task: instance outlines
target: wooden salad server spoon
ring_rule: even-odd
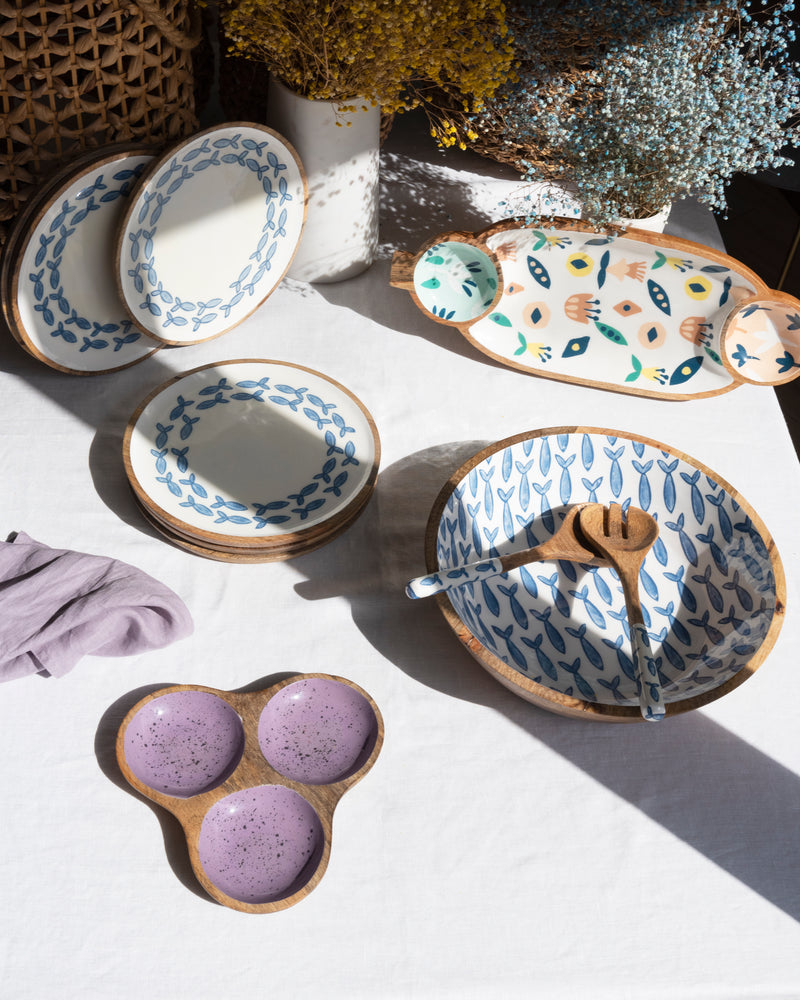
[[[647,630],[644,624],[639,593],[639,574],[644,558],[656,540],[659,531],[657,523],[651,515],[636,507],[629,507],[625,516],[621,505],[613,504],[608,507],[591,505],[579,510],[579,525],[588,543],[604,555],[617,572],[623,589],[629,625],[642,716],[649,721],[660,721],[666,714],[659,674],[653,657]]]
[[[597,507],[602,516],[603,507],[599,504],[578,504],[569,508],[559,529],[541,545],[505,555],[478,561],[413,579],[405,586],[406,594],[411,598],[424,598],[508,572],[528,563],[549,560],[564,560],[583,563],[595,566],[608,564],[608,560],[588,544],[582,535],[578,519],[579,513],[590,507]]]

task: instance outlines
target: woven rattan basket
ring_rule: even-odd
[[[162,142],[186,135],[196,128],[192,50],[200,39],[200,16],[191,0],[0,0],[0,246],[15,216],[39,181],[83,149],[126,140]]]

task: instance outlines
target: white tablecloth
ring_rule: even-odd
[[[800,470],[773,391],[753,386],[690,403],[650,400],[539,379],[495,365],[453,331],[424,318],[406,293],[387,287],[392,250],[416,250],[429,236],[450,229],[477,229],[506,214],[498,203],[514,185],[512,173],[467,154],[438,152],[413,120],[398,125],[383,152],[382,247],[378,261],[358,279],[322,287],[285,281],[246,322],[217,341],[161,352],[124,372],[90,379],[58,374],[25,355],[7,335],[0,342],[1,533],[21,529],[47,544],[119,557],[154,575],[182,595],[197,622],[193,636],[165,650],[123,660],[86,658],[62,680],[28,677],[0,689],[0,964],[4,997],[37,1000],[84,998],[159,1000],[238,998],[588,998],[783,998],[800,998],[800,750],[796,705],[800,702],[797,502]],[[687,452],[733,484],[759,512],[778,545],[788,577],[788,614],[773,653],[749,681],[716,704],[658,725],[601,725],[563,719],[525,703],[494,681],[458,643],[433,602],[409,602],[402,584],[423,569],[423,533],[432,501],[450,474],[482,446],[520,431],[569,423],[631,430]],[[330,864],[316,891],[287,911],[258,916],[237,912],[208,901],[193,878],[178,822],[130,792],[115,764],[114,739],[124,713],[146,690],[178,682],[234,689],[302,670],[344,675],[368,690],[383,711],[387,737],[376,766],[337,806]],[[120,447],[125,423],[142,398],[170,375],[210,361],[248,357],[278,358],[321,370],[357,393],[375,417],[383,447],[375,497],[350,531],[320,550],[286,563],[234,565],[203,560],[168,544],[142,522],[124,476]],[[712,217],[687,203],[676,205],[668,231],[721,246]]]

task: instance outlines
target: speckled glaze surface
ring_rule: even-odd
[[[333,783],[347,777],[359,769],[374,747],[377,736],[377,719],[368,701],[356,690],[323,678],[308,678],[287,686],[270,699],[260,717],[258,729],[259,743],[266,759],[277,771],[286,777],[311,784]]]
[[[150,701],[137,712],[127,727],[125,737],[125,756],[132,771],[141,782],[158,791],[178,797],[195,796],[217,786],[229,776],[239,762],[244,746],[244,732],[241,720],[229,703],[206,691],[176,691]]]
[[[543,543],[556,532],[569,505],[585,502],[637,506],[654,516],[661,530],[638,575],[642,609],[668,711],[699,696],[711,701],[727,682],[746,676],[770,649],[782,622],[786,583],[775,545],[755,512],[735,490],[707,468],[657,442],[640,440],[622,432],[590,428],[524,434],[488,448],[457,472],[435,506],[429,524],[429,570],[444,569]],[[524,692],[554,692],[561,697],[636,713],[637,700],[630,634],[622,588],[614,570],[561,561],[533,564],[448,592],[447,599],[455,614],[451,624],[467,631],[476,658]]]
[[[272,912],[295,904],[317,886],[327,866],[331,847],[333,813],[341,796],[371,769],[383,744],[383,722],[377,706],[365,691],[347,679],[325,674],[300,674],[255,691],[226,691],[187,684],[158,690],[142,699],[126,714],[117,736],[117,760],[127,781],[143,795],[171,812],[182,824],[192,865],[199,882],[214,899],[229,907],[249,912]]]
[[[201,827],[198,846],[200,861],[209,879],[230,897],[248,903],[267,903],[287,897],[305,884],[321,860],[324,834],[319,817],[309,802],[294,790],[281,785],[264,785],[236,792],[218,801],[206,814]]]

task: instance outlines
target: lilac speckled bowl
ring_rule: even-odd
[[[125,731],[124,750],[127,763],[135,777],[152,789],[176,797],[187,798],[217,787],[234,771],[242,755],[244,744],[244,732],[242,722],[235,710],[224,700],[209,692],[192,690],[169,692],[146,703],[132,718]]]
[[[317,869],[323,852],[324,834],[319,816],[309,802],[293,790],[281,785],[260,785],[236,792],[217,801],[206,814],[202,822],[198,843],[199,860],[208,879],[225,894],[241,902],[253,904],[274,902],[291,896],[305,885]]]
[[[331,783],[344,779],[357,771],[365,762],[374,748],[378,733],[378,721],[371,705],[361,693],[348,685],[332,679],[309,677],[290,684],[278,691],[266,704],[259,719],[258,738],[262,752],[269,764],[285,777],[313,785]]]

